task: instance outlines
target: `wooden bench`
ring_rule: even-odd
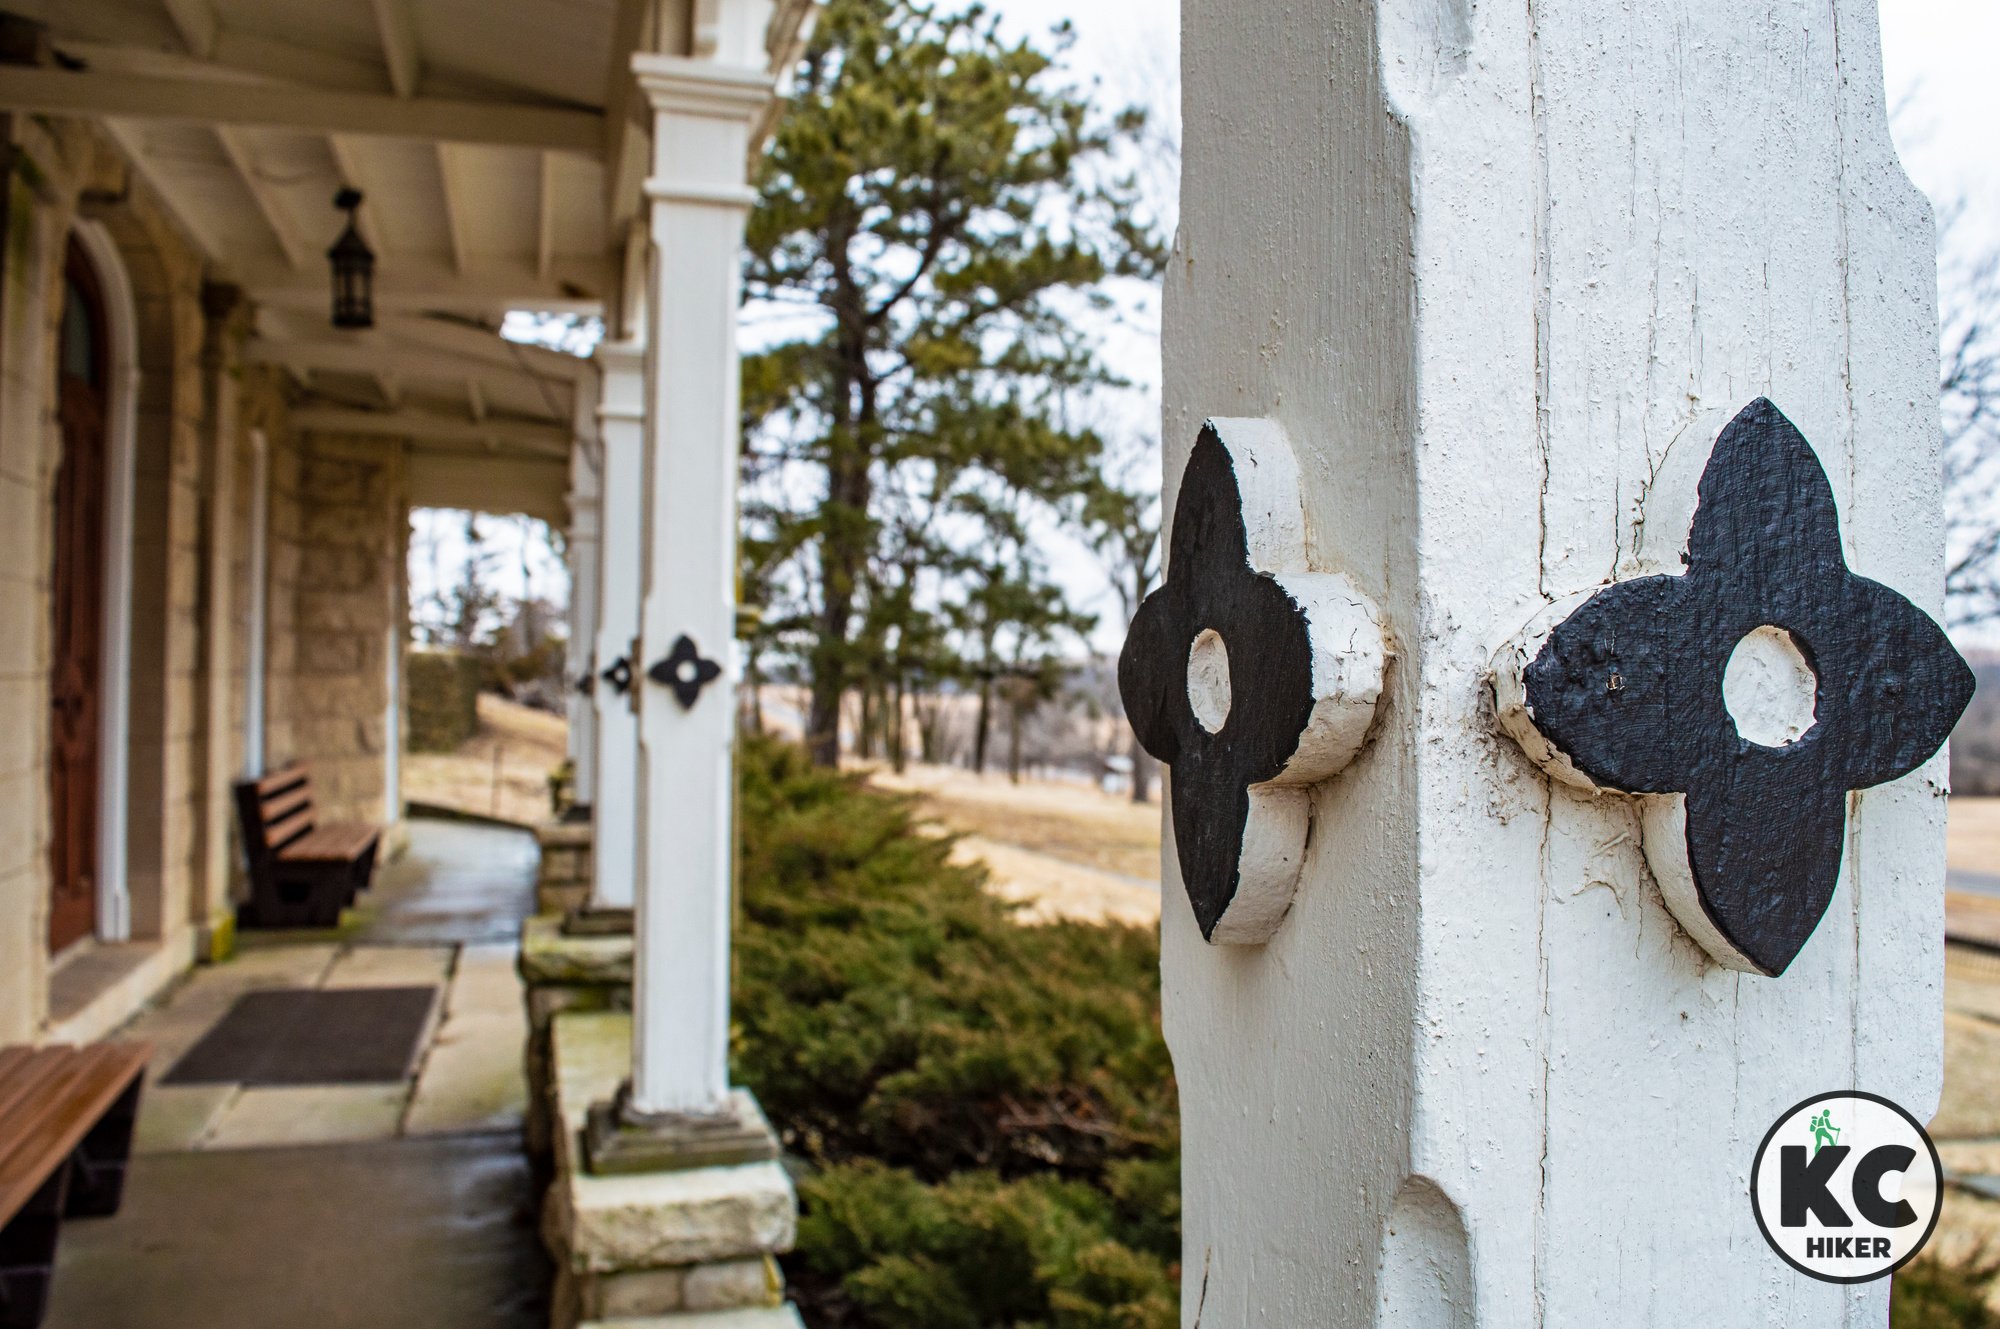
[[[238,911],[238,924],[247,927],[329,927],[337,925],[340,914],[370,882],[379,840],[379,828],[365,823],[321,823],[316,820],[310,776],[304,764],[296,763],[259,780],[238,782],[234,788],[248,862],[252,896]]]
[[[46,1309],[60,1224],[65,1217],[109,1216],[119,1208],[149,1048],[142,1044],[109,1043],[80,1048],[61,1046],[0,1048],[0,1329],[32,1329],[41,1322]]]

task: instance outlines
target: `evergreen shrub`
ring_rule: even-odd
[[[1894,1275],[1891,1299],[1891,1329],[2000,1329],[2000,1315],[1987,1308],[1996,1277],[2000,1277],[2000,1257],[1981,1249],[1960,1260],[1948,1262],[1930,1253],[1918,1256]]]
[[[981,870],[950,862],[951,841],[919,826],[910,800],[867,788],[855,778],[811,767],[802,749],[754,739],[741,750],[741,912],[735,944],[734,1073],[762,1101],[802,1178],[799,1247],[785,1262],[793,1293],[814,1329],[1036,1329],[1164,1329],[1177,1323],[1178,1129],[1175,1085],[1159,1022],[1158,940],[1143,929],[1063,923],[1024,927],[984,888]]]

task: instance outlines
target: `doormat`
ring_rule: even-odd
[[[434,986],[416,987],[270,990],[242,995],[223,1018],[173,1066],[163,1084],[237,1083],[254,1086],[396,1083],[410,1076],[437,992]]]

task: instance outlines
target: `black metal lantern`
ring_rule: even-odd
[[[361,192],[348,186],[337,193],[333,204],[348,213],[347,226],[327,253],[332,273],[332,325],[337,328],[369,328],[373,326],[372,283],[375,255],[361,235],[356,224],[356,211],[364,199]]]

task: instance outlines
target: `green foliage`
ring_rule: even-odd
[[[1178,1238],[1178,1127],[1174,1080],[1158,1021],[1158,943],[1139,929],[1061,924],[1024,928],[983,888],[979,871],[949,862],[950,840],[919,831],[908,802],[811,766],[799,748],[749,741],[741,754],[742,912],[736,939],[735,1074],[758,1095],[794,1157],[808,1169],[800,1243],[787,1268],[815,1326],[1147,1326],[1172,1324]]]
[[[1165,1263],[1117,1240],[1118,1216],[1105,1194],[1088,1186],[1044,1176],[1006,1182],[988,1172],[963,1173],[935,1186],[871,1161],[832,1167],[805,1182],[798,1261],[808,1273],[805,1286],[819,1293],[807,1304],[816,1325],[876,1325],[884,1329],[981,1329],[985,1326],[1048,1326],[1055,1329],[1166,1329],[1178,1323],[1177,1300]]]
[[[1982,1250],[1961,1261],[1948,1263],[1932,1255],[1919,1256],[1894,1276],[1891,1304],[1891,1329],[2000,1329],[2000,1315],[1987,1308],[1987,1299],[2000,1272],[2000,1258]]]
[[[1112,381],[1073,316],[1111,276],[1151,274],[1162,250],[1142,219],[1136,183],[1114,169],[1141,124],[1132,112],[1102,119],[1060,78],[1055,59],[1071,38],[1059,29],[1052,53],[1002,36],[997,19],[976,6],[950,10],[923,0],[833,0],[822,16],[759,176],[760,201],[748,224],[747,294],[808,314],[799,335],[744,360],[743,403],[753,445],[746,454],[752,583],[767,599],[768,641],[788,644],[807,663],[814,689],[809,731],[815,759],[830,764],[836,752],[840,693],[852,684],[908,675],[902,637],[937,638],[923,623],[948,605],[961,562],[987,539],[986,512],[1017,513],[1025,500],[1051,508],[1090,480],[1101,441],[1069,420],[1072,395]]]

